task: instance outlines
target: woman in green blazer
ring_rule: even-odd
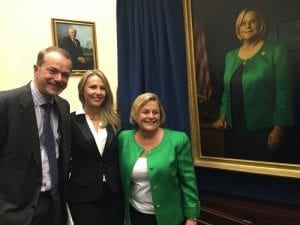
[[[267,25],[265,20],[259,11],[252,9],[243,9],[236,20],[236,34],[242,44],[240,47],[229,52],[226,57],[226,63],[224,77],[224,91],[222,97],[222,102],[219,119],[213,125],[220,130],[229,127],[229,132],[233,141],[229,146],[226,156],[237,158],[260,160],[276,160],[276,153],[282,141],[283,131],[284,127],[293,125],[294,118],[293,105],[293,83],[291,69],[287,47],[282,42],[270,42],[265,40],[267,33]]]
[[[124,191],[127,222],[131,222],[132,225],[177,225],[181,224],[188,225],[197,225],[196,219],[199,215],[200,206],[198,198],[196,181],[194,169],[192,161],[190,141],[185,133],[168,129],[164,129],[160,127],[164,122],[165,115],[158,97],[152,93],[146,93],[137,97],[134,102],[131,109],[130,122],[135,125],[138,129],[122,131],[119,135],[120,165],[121,177]]]

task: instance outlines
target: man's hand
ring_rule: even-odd
[[[83,57],[78,57],[78,61],[81,63],[85,64],[86,63],[86,59]]]

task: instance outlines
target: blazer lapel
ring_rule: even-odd
[[[113,140],[115,134],[113,129],[109,124],[107,127],[107,138],[103,152],[102,157],[104,157],[108,154],[109,154],[108,150]]]
[[[59,118],[59,122],[58,131],[60,136],[59,151],[59,158],[62,159],[62,163],[65,165],[64,170],[66,173],[67,169],[67,165],[66,165],[69,159],[70,153],[70,145],[71,141],[70,128],[70,118],[69,105],[62,102],[59,97],[55,97],[54,105],[56,108],[58,112]]]
[[[101,156],[98,150],[96,142],[92,133],[89,127],[84,114],[80,114],[76,116],[76,123],[79,129],[82,134],[82,136],[86,139],[89,144],[89,147],[91,148],[87,148],[87,150],[91,150],[90,152],[95,155],[96,153],[97,157],[101,157]]]
[[[25,133],[23,134],[29,136],[26,139],[29,143],[33,156],[35,162],[40,172],[41,171],[42,171],[41,159],[40,144],[38,131],[36,115],[35,114],[34,105],[32,95],[30,88],[30,85],[26,85],[19,103],[21,108],[20,112],[20,118],[26,118],[26,120],[22,121],[22,125],[24,128]]]

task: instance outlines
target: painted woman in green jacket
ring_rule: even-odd
[[[225,129],[230,135],[232,141],[226,151],[226,156],[236,158],[255,160],[264,160],[271,161],[276,160],[276,155],[282,141],[284,127],[292,126],[294,122],[293,97],[293,81],[288,50],[285,44],[276,41],[270,42],[266,40],[267,32],[267,24],[264,18],[260,12],[254,9],[245,9],[240,12],[235,24],[236,34],[243,45],[229,52],[226,57],[226,63],[224,77],[224,91],[222,97],[222,102],[219,119],[213,125],[219,129]]]
[[[122,131],[119,135],[120,165],[121,177],[124,191],[126,215],[127,222],[131,221],[131,225],[197,225],[196,219],[199,215],[200,206],[198,198],[196,181],[191,152],[191,145],[189,139],[185,133],[160,127],[165,121],[165,114],[157,95],[150,93],[145,93],[137,97],[133,103],[130,115],[130,121],[137,129]]]

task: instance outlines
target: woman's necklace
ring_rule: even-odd
[[[240,47],[239,56],[243,61],[243,65],[245,65],[250,58],[258,52],[264,43],[264,40],[260,40],[260,41],[250,44],[251,43],[245,44],[244,44]]]
[[[88,116],[88,117],[92,123],[96,131],[97,133],[98,131],[98,130],[101,126],[102,128],[102,124],[100,120],[100,118],[97,114],[97,116]]]
[[[89,108],[84,108],[85,113],[88,118],[89,118],[93,125],[97,133],[99,128],[100,127],[102,126],[102,124],[100,120],[100,113],[98,111],[87,109]]]
[[[143,153],[142,151],[141,157],[145,157],[151,150],[159,144],[162,138],[163,134],[161,129],[160,129],[152,136],[146,137],[140,134],[140,132],[137,132],[135,138],[138,144],[143,148]]]
[[[85,109],[84,107],[85,114],[91,119],[89,120],[95,121],[99,121],[100,119],[100,114],[98,110],[94,110],[86,107]]]
[[[243,51],[248,52],[249,50],[249,52],[258,50],[263,45],[264,41],[265,40],[260,40],[256,42],[243,44],[240,49]]]
[[[241,49],[243,51],[250,51],[254,49],[256,45],[254,46],[246,46],[248,47],[242,46]]]
[[[89,115],[87,116],[93,121],[99,121],[100,120],[99,115],[95,115],[91,116]]]

